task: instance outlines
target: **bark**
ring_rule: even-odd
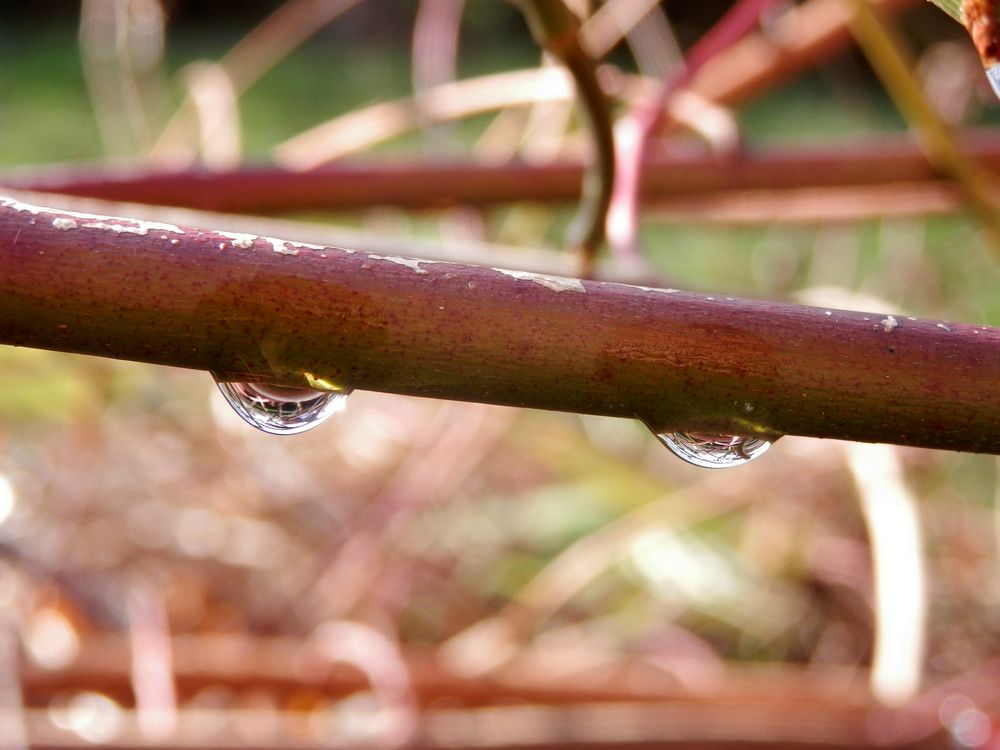
[[[301,386],[318,377],[342,387],[641,419],[657,429],[769,435],[796,434],[1000,454],[1000,329],[664,290],[379,255],[134,220],[97,217],[0,198],[0,342],[213,371],[228,379]]]

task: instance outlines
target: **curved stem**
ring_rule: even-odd
[[[611,202],[615,176],[615,152],[612,121],[608,103],[597,78],[595,65],[580,39],[578,21],[561,0],[524,0],[522,6],[536,41],[563,63],[571,74],[590,125],[595,151],[591,165],[584,177],[579,210],[569,235],[569,242],[578,248],[580,253],[580,276],[591,276],[596,255],[604,241],[608,210]]]

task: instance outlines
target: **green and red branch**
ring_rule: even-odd
[[[229,379],[301,386],[318,377],[342,387],[641,419],[658,429],[750,434],[794,434],[983,452],[1000,453],[1000,329],[704,295],[396,257],[126,219],[92,216],[3,198],[0,211],[0,343],[73,352],[211,371]]]

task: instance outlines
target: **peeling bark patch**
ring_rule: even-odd
[[[78,228],[78,223],[74,219],[66,217],[56,217],[52,222],[53,227],[60,230],[70,230]]]
[[[425,274],[429,272],[425,269],[421,268],[421,264],[430,264],[439,263],[442,261],[432,261],[420,259],[408,258],[393,256],[386,256],[370,254],[368,257],[373,260],[383,260],[410,268],[418,274]]]
[[[535,273],[495,268],[493,270],[518,280],[528,281],[539,284],[553,291],[558,292],[570,291],[584,293],[586,290],[581,281],[577,279]]]
[[[230,238],[232,241],[233,246],[242,249],[251,249],[256,241],[257,237],[256,235],[240,233],[234,233],[222,231],[219,231],[218,234]]]
[[[173,225],[157,222],[134,219],[118,219],[104,220],[109,217],[96,217],[102,220],[84,223],[82,226],[86,228],[102,229],[112,231],[116,233],[125,233],[146,236],[150,230],[167,231],[183,234],[183,230]],[[117,222],[129,222],[127,224]]]
[[[635,288],[641,289],[645,291],[662,293],[667,294],[673,294],[678,292],[679,290],[671,288],[656,288],[652,287],[640,286],[636,285]],[[734,298],[728,298],[727,296],[727,300],[731,300]]]
[[[985,67],[989,67],[1000,61],[1000,24],[997,19],[998,0],[964,0],[961,9],[962,21],[969,33]]]
[[[891,332],[899,326],[898,322],[894,316],[890,315],[880,321],[880,324],[885,332]]]
[[[299,251],[297,248],[292,248],[288,247],[286,241],[274,238],[267,237],[263,237],[264,240],[271,244],[273,252],[285,255],[291,255],[293,256],[298,255]]]
[[[36,216],[42,213],[50,213],[56,216],[53,223],[60,218],[75,219],[85,222],[82,226],[86,228],[106,229],[118,233],[130,233],[145,236],[152,230],[183,234],[183,230],[172,224],[120,217],[112,217],[34,205],[21,202],[11,198],[0,198],[0,207],[10,208],[19,212],[26,212]],[[71,228],[67,226],[58,228]]]

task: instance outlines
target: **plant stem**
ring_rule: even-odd
[[[432,263],[133,220],[97,217],[3,199],[0,207],[0,342],[212,371],[232,380],[265,380],[276,385],[305,386],[305,372],[355,388],[506,405],[639,418],[659,429],[741,434],[791,434],[1000,453],[1000,329],[761,302],[444,263]]]
[[[902,43],[866,0],[849,0],[854,13],[852,27],[859,44],[889,93],[904,116],[915,130],[931,161],[956,181],[961,188],[973,216],[980,226],[992,251],[1000,260],[1000,220],[990,200],[991,177],[961,152],[956,143],[954,135],[933,109],[912,73],[913,64],[907,57]]]
[[[588,118],[594,149],[591,166],[584,175],[578,214],[570,230],[569,241],[580,253],[580,276],[589,277],[592,273],[595,258],[605,238],[605,228],[615,176],[615,153],[612,121],[609,106],[596,75],[596,65],[580,41],[578,21],[561,0],[522,0],[522,8],[536,41],[564,64],[574,80],[579,98]]]
[[[643,103],[627,115],[627,120],[619,126],[618,159],[621,164],[611,198],[611,243],[614,250],[627,257],[640,254],[638,245],[639,203],[642,176],[650,151],[650,141],[663,122],[670,97],[680,88],[688,84],[697,71],[714,56],[741,39],[757,24],[761,13],[772,4],[773,0],[738,0],[726,13],[689,51],[680,70],[667,73],[652,101]]]
[[[386,205],[417,209],[435,209],[458,205],[484,206],[523,201],[562,202],[578,201],[585,164],[569,161],[540,165],[518,164],[493,165],[456,160],[441,162],[354,162],[305,171],[266,166],[217,171],[140,168],[107,170],[99,167],[58,166],[0,173],[0,183],[11,188],[124,201],[242,213],[266,213],[309,210],[346,210]],[[641,196],[648,207],[709,194],[758,189],[773,191],[775,203],[783,200],[780,191],[798,188],[839,187],[901,183],[943,184],[938,173],[909,135],[880,135],[861,141],[801,147],[752,147],[737,159],[703,154],[654,151],[645,165]],[[967,131],[959,134],[962,153],[993,173],[1000,171],[1000,138],[992,131]]]

